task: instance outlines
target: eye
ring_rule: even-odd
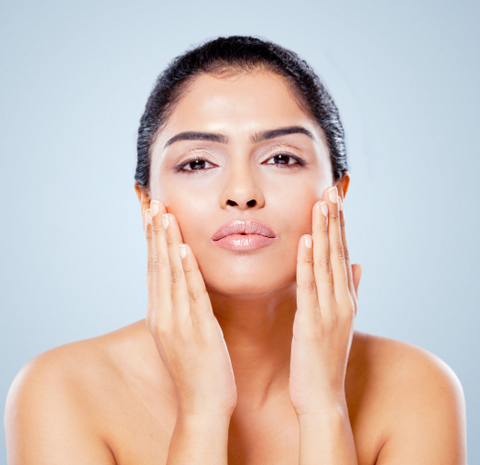
[[[268,159],[269,160],[273,159],[279,162],[280,163],[264,163],[270,165],[284,166],[290,168],[296,167],[299,166],[304,166],[306,162],[302,159],[296,156],[294,156],[290,154],[285,153],[281,153],[275,155]],[[289,162],[293,160],[296,163],[291,163]]]
[[[212,164],[207,160],[200,157],[196,157],[186,161],[180,165],[176,166],[175,169],[178,172],[184,172],[190,174],[200,171],[205,171],[212,168],[205,168],[205,163]]]

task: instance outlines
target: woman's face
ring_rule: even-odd
[[[151,148],[152,162],[150,178],[151,198],[161,200],[178,221],[184,242],[189,244],[196,257],[208,290],[227,295],[240,295],[270,292],[295,282],[298,245],[301,235],[311,233],[313,204],[320,199],[325,188],[332,185],[332,172],[328,149],[323,132],[309,115],[298,106],[281,77],[269,72],[255,72],[222,79],[206,74],[195,79],[179,102]],[[269,246],[248,250],[233,250],[222,248],[211,242],[211,238],[221,226],[231,220],[258,220],[271,229],[277,237]],[[312,135],[299,132],[266,138],[264,132],[292,127],[303,128]],[[167,141],[184,132],[221,135],[208,137],[194,136],[187,140]]]

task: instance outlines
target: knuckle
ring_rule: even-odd
[[[196,303],[200,302],[203,296],[204,296],[204,292],[201,289],[195,288],[191,289],[190,290],[190,298],[192,302]]]
[[[319,260],[318,263],[319,268],[326,273],[330,274],[331,272],[331,263],[329,259],[329,258],[324,257]]]
[[[351,299],[348,299],[348,302],[343,303],[341,306],[341,311],[339,317],[340,317],[342,322],[349,322],[355,317],[356,311],[356,304],[354,301],[353,303]]]
[[[183,262],[182,261],[184,273],[187,276],[193,276],[193,272],[196,270],[188,260]]]
[[[183,272],[181,269],[172,267],[171,272],[171,280],[173,284],[179,283],[183,276]]]
[[[162,256],[155,256],[151,265],[153,268],[154,273],[158,273],[169,266],[169,264],[168,259]]]
[[[336,331],[339,325],[339,317],[337,313],[336,312],[331,315],[330,315],[326,318],[325,319],[325,326],[328,328],[328,332],[332,332]]]
[[[156,324],[154,327],[153,332],[159,341],[165,342],[170,332],[165,325]]]
[[[174,245],[174,241],[175,242],[173,237],[165,232],[163,232],[165,238],[168,245],[169,246],[170,246]],[[178,244],[177,247],[178,249]]]
[[[335,248],[336,252],[338,258],[343,261],[345,259],[345,255],[344,250],[341,244],[337,244]]]
[[[314,280],[305,280],[305,281],[300,282],[298,287],[308,292],[309,293],[316,293],[316,284]]]
[[[306,254],[308,255],[304,257],[304,263],[311,264],[314,262],[314,259],[312,254]]]
[[[337,213],[332,212],[331,216],[330,217],[330,221],[332,221],[336,223],[339,223],[340,221],[340,217],[337,211]]]

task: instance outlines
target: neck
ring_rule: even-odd
[[[237,409],[245,408],[251,411],[259,409],[265,404],[266,400],[285,393],[288,389],[293,324],[296,308],[296,283],[269,293],[258,295],[229,296],[209,291],[214,313],[222,329],[234,371],[238,397]]]

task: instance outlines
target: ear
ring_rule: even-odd
[[[334,185],[336,185],[338,191],[338,195],[342,198],[342,202],[347,192],[350,182],[350,175],[348,171],[345,171],[341,179],[335,182]]]
[[[136,181],[134,186],[138,200],[139,200],[141,209],[142,217],[142,224],[145,231],[145,226],[146,210],[150,208],[150,196],[148,190],[138,184]]]
[[[351,264],[353,277],[355,292],[358,299],[358,290],[361,277],[363,270],[363,266],[360,264],[353,264],[352,266]]]

